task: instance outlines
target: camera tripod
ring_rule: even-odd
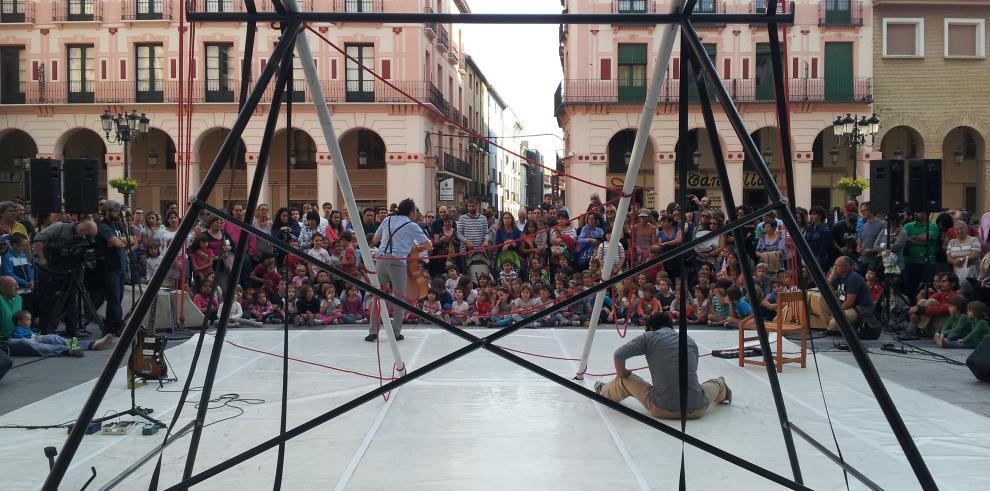
[[[72,305],[74,315],[70,322],[66,323],[66,334],[76,335],[85,332],[85,315],[89,315],[100,328],[103,333],[104,325],[84,283],[85,267],[78,267],[64,274],[45,268],[46,275],[50,275],[53,283],[67,278],[67,281],[62,284],[67,286],[58,295],[52,310],[53,314],[48,317],[41,330],[46,333],[54,333],[59,321],[65,315],[67,306]]]

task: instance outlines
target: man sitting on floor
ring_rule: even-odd
[[[18,286],[16,280],[7,276],[0,276],[0,337],[6,338],[11,356],[38,356],[45,357],[66,355],[75,356],[83,356],[83,350],[100,350],[109,346],[113,342],[113,337],[110,333],[95,342],[79,341],[74,338],[68,340],[57,335],[38,335],[31,328],[32,320],[30,312],[21,309],[22,299],[17,293]]]
[[[617,377],[608,383],[598,382],[594,385],[596,392],[616,402],[632,396],[641,402],[651,416],[663,419],[680,419],[678,334],[672,327],[670,319],[666,313],[659,313],[647,318],[646,333],[633,339],[615,351],[614,360]],[[729,404],[733,395],[721,376],[700,384],[697,377],[698,349],[694,340],[688,337],[688,364],[687,369],[688,387],[686,419],[695,419],[704,416],[712,406],[722,403]],[[625,360],[638,355],[645,355],[653,385],[626,369]]]

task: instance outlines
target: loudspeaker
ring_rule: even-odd
[[[977,379],[986,382],[990,382],[990,337],[985,337],[966,360],[966,364]]]
[[[882,160],[870,160],[870,199],[871,211],[875,213],[899,213],[903,211],[904,199],[904,161],[897,159],[886,159]]]
[[[61,187],[62,183],[60,167],[62,161],[50,159],[30,159],[29,182],[26,187],[29,191],[28,198],[31,203],[31,213],[36,215],[61,212]]]
[[[66,159],[63,170],[65,182],[65,212],[73,214],[92,214],[98,212],[99,189],[99,162],[94,159]]]
[[[930,213],[942,210],[941,184],[942,180],[942,159],[913,159],[908,161],[909,175],[908,200],[911,204],[912,211],[921,211]]]

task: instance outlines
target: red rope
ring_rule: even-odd
[[[290,356],[288,359],[295,362],[319,367],[372,379],[385,380],[390,381],[395,378],[386,378],[354,370],[342,368],[334,366]],[[275,357],[282,358],[283,354],[271,352],[238,344],[238,343],[229,340],[225,340],[225,342],[238,348],[257,353]]]
[[[380,387],[384,385],[385,381],[381,364],[380,345],[380,336],[376,336],[376,353],[379,375],[378,375]],[[372,297],[372,305],[371,314],[373,319],[377,320],[376,324],[372,325],[379,326],[375,331],[380,334],[380,326],[377,322],[380,322],[380,309],[378,297]],[[387,403],[391,395],[391,390],[382,395],[384,401]],[[392,374],[389,380],[395,380],[395,365],[393,364]]]

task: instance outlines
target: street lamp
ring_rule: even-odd
[[[129,180],[130,144],[140,134],[146,134],[149,129],[150,119],[143,113],[139,115],[135,109],[128,113],[113,115],[107,108],[100,117],[102,128],[109,143],[124,144],[124,178]],[[125,205],[130,206],[130,195],[125,193]],[[151,164],[149,154],[149,166]]]
[[[692,162],[694,167],[696,168],[700,168],[702,154],[701,154],[700,150],[696,150],[692,155]]]
[[[955,162],[958,165],[963,163],[965,155],[965,153],[962,147],[957,147],[954,152]]]
[[[854,116],[848,112],[844,118],[840,116],[833,121],[833,131],[836,137],[837,143],[841,143],[841,136],[847,136],[847,144],[851,147],[856,147],[862,145],[873,146],[875,143],[875,137],[879,130],[880,120],[874,113],[870,117],[864,116]],[[866,142],[869,137],[869,143]]]
[[[148,155],[147,157],[147,161],[150,168],[154,168],[157,166],[158,160],[158,153],[153,150],[151,150]]]
[[[903,153],[902,148],[898,147],[894,150],[893,155],[894,159],[895,159],[899,160],[903,158]]]
[[[839,151],[837,147],[833,146],[830,151],[831,163],[832,161],[833,166],[837,164],[839,159]]]
[[[359,168],[366,168],[368,164],[368,157],[367,153],[363,150],[361,150],[358,154],[358,162]]]
[[[762,154],[764,161],[768,167],[772,163],[773,153],[768,149],[769,150],[764,150]]]
[[[291,152],[289,156],[289,163],[292,169],[296,168],[296,167],[298,160],[296,155],[295,152]]]

